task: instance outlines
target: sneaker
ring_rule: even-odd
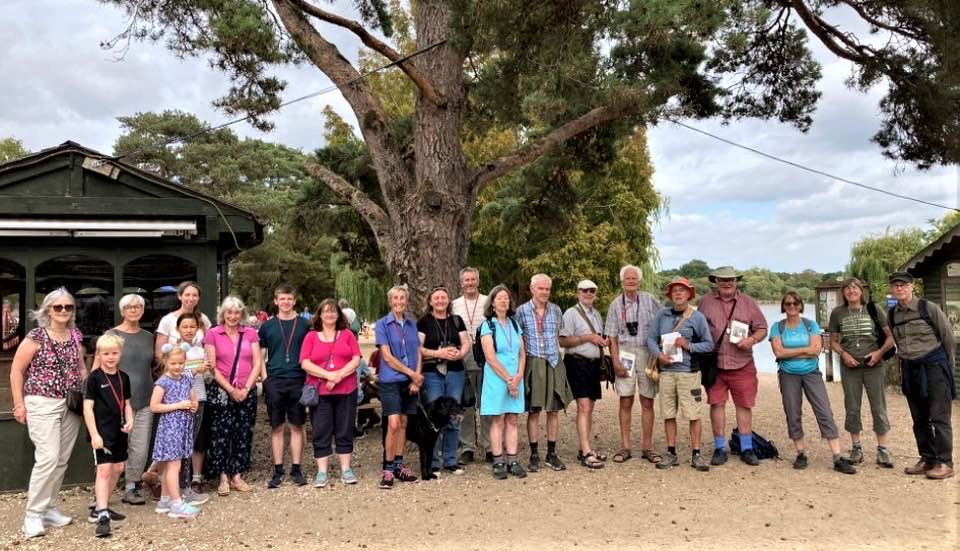
[[[358,483],[359,479],[352,469],[348,468],[343,471],[341,475],[341,479],[342,483],[347,484],[354,484]]]
[[[808,464],[808,459],[805,453],[798,453],[793,463],[793,468],[799,470],[807,468]]]
[[[141,490],[141,483],[137,483],[132,489],[126,491],[123,495],[122,502],[132,505],[145,505],[146,500]]]
[[[753,466],[757,466],[761,463],[755,452],[752,448],[748,448],[740,453],[740,458],[742,462],[748,465]]]
[[[552,468],[555,471],[561,471],[566,470],[566,465],[562,462],[557,454],[552,454],[548,453],[545,458],[545,464]]]
[[[465,469],[464,469],[458,465],[453,466],[447,466],[443,467],[443,470],[448,473],[456,475],[461,475],[465,473]]]
[[[379,488],[384,489],[391,489],[394,484],[394,475],[392,471],[388,470],[384,470],[382,478],[379,484]]]
[[[319,470],[315,476],[314,483],[314,488],[323,488],[327,486],[329,481],[327,473]]]
[[[182,490],[182,498],[185,502],[190,504],[194,506],[199,506],[204,504],[209,501],[209,495],[205,493],[197,493],[189,488]]]
[[[531,454],[527,470],[530,472],[539,472],[541,465],[541,460],[539,455],[535,453]]]
[[[892,459],[887,449],[878,447],[877,452],[877,456],[876,461],[878,465],[884,468],[893,468],[894,466]]]
[[[863,452],[861,446],[853,446],[849,455],[846,459],[848,463],[855,464],[859,464],[863,462],[864,458]]]
[[[475,458],[474,452],[471,450],[466,450],[460,455],[459,462],[463,464],[470,464],[474,462]]]
[[[709,466],[704,459],[701,454],[693,454],[691,461],[691,467],[695,468],[698,471],[705,472],[709,471],[710,467]]]
[[[729,452],[726,447],[722,448],[718,448],[714,450],[710,463],[711,465],[715,466],[724,465],[728,460],[729,456]]]
[[[295,471],[291,471],[291,478],[293,482],[296,486],[306,486],[307,482],[306,478],[300,469]]]
[[[678,457],[673,453],[668,451],[663,454],[661,461],[655,465],[657,469],[669,469],[676,465],[678,461]]]
[[[157,503],[154,509],[156,513],[161,514],[165,514],[170,512],[171,508],[171,501],[169,497],[165,498],[161,498]]]
[[[508,468],[510,474],[518,478],[525,478],[527,475],[527,473],[518,461],[512,461]]]
[[[284,472],[275,470],[273,474],[271,479],[268,481],[267,485],[268,489],[274,489],[280,486],[283,480],[284,476]]]
[[[846,458],[840,457],[834,461],[834,465],[833,469],[838,472],[845,474],[856,474],[857,470]]]
[[[493,463],[493,476],[495,479],[502,480],[508,478],[508,471],[507,467],[505,463],[499,462],[501,463]]]
[[[44,526],[50,526],[58,528],[62,528],[72,523],[72,518],[63,514],[57,507],[52,507],[46,511],[44,515],[40,518]]]
[[[21,529],[26,538],[32,538],[45,535],[45,528],[42,521],[42,518],[38,516],[26,516]]]
[[[401,464],[393,469],[394,478],[402,482],[413,482],[417,480],[417,477],[411,469],[405,464]]]
[[[123,522],[127,517],[123,514],[115,511],[111,509],[107,509],[111,522]],[[90,523],[97,523],[99,520],[99,515],[95,510],[91,510],[86,520]]]
[[[200,509],[188,503],[181,501],[180,503],[172,504],[169,513],[168,511],[168,516],[172,518],[196,518],[200,513]]]
[[[110,520],[108,515],[98,518],[95,530],[95,536],[98,538],[103,538],[111,536],[111,527]]]

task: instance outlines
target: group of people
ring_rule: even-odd
[[[691,466],[700,472],[727,463],[734,443],[744,464],[759,465],[753,444],[752,415],[759,386],[752,348],[768,338],[778,362],[778,378],[789,437],[796,447],[795,469],[807,468],[801,410],[806,395],[839,472],[853,474],[864,459],[860,407],[865,389],[871,409],[878,465],[891,468],[882,362],[896,346],[920,460],[904,472],[939,480],[953,475],[951,419],[955,343],[949,320],[936,304],[914,297],[910,274],[892,273],[889,284],[897,303],[887,314],[870,303],[863,283],[851,277],[842,286],[843,304],[830,313],[830,349],[840,355],[846,429],[853,445],[844,457],[818,360],[823,343],[817,323],[802,316],[803,300],[791,291],[780,302],[785,318],[769,327],[756,302],[736,288],[741,276],[731,267],[719,268],[708,277],[715,287],[692,306],[698,291],[682,276],[663,288],[667,303],[640,289],[642,270],[629,264],[620,270],[621,291],[611,300],[605,317],[594,307],[599,287],[587,278],[577,283],[577,304],[564,311],[550,300],[553,281],[544,273],[530,278],[530,300],[518,305],[510,289],[500,284],[482,295],[478,269],[460,270],[461,297],[441,285],[430,290],[425,314],[415,319],[408,311],[408,290],[398,285],[387,292],[390,311],[373,326],[380,358],[377,375],[385,433],[381,489],[418,478],[404,460],[408,417],[441,396],[460,401],[469,387],[477,401],[440,428],[431,468],[456,475],[483,453],[497,479],[526,476],[530,471],[567,469],[558,451],[559,413],[575,401],[579,464],[593,470],[632,459],[631,426],[635,398],[639,396],[642,428],[639,457],[665,470],[678,465],[678,416],[689,421]],[[120,298],[123,322],[97,340],[93,365],[88,373],[72,295],[62,288],[49,293],[32,316],[37,325],[18,346],[10,375],[15,418],[26,425],[36,451],[22,532],[31,537],[73,521],[59,510],[57,496],[82,420],[86,424],[97,463],[94,503],[88,518],[102,537],[125,516],[110,508],[109,497],[122,474],[126,482],[123,503],[145,504],[147,490],[155,491],[156,511],[177,518],[194,518],[208,499],[203,480],[215,480],[219,496],[251,490],[243,475],[249,468],[260,379],[269,420],[274,471],[267,487],[276,488],[284,481],[284,429],[290,430],[290,481],[301,486],[308,483],[301,464],[305,420],[310,413],[316,470],[314,487],[327,487],[329,459],[336,452],[342,484],[359,482],[351,464],[357,409],[360,348],[343,307],[334,298],[322,301],[309,321],[296,311],[296,290],[283,284],[274,291],[277,313],[255,329],[240,323],[248,317],[244,303],[231,295],[218,308],[216,326],[199,311],[200,287],[192,281],[178,286],[179,309],[162,317],[155,336],[138,326],[144,311],[144,298],[133,294]],[[610,369],[619,403],[620,448],[610,458],[592,445],[593,408],[601,393],[602,372]],[[668,448],[661,455],[652,445],[657,394]],[[714,439],[710,460],[702,455],[702,421],[709,411]],[[732,398],[736,414],[736,443],[726,440],[726,402]],[[526,413],[528,461],[520,462],[520,415]],[[546,418],[546,451],[540,456],[540,414]]]

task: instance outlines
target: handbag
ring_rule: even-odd
[[[319,395],[316,386],[311,383],[305,383],[302,388],[299,403],[306,407],[314,407],[318,405],[319,401]]]
[[[617,380],[611,357],[605,353],[604,348],[598,345],[601,357],[600,378],[600,382],[606,382],[608,387]],[[576,309],[578,313],[587,324],[592,333],[599,334],[594,327],[590,319],[578,303]]]
[[[66,393],[66,406],[69,411],[81,416],[83,415],[83,393],[78,390],[68,390]]]
[[[645,373],[648,378],[654,382],[659,382],[660,375],[659,358],[655,356],[651,356],[648,360],[647,364],[645,367]],[[676,332],[684,322],[692,316],[693,308],[688,305],[680,319],[676,323],[671,331],[672,332]]]
[[[469,377],[466,377],[460,401],[460,406],[463,408],[472,408],[476,406],[477,402],[477,394],[474,386]]]
[[[715,342],[714,350],[710,352],[696,353],[691,354],[691,366],[692,372],[701,372],[701,383],[706,389],[714,384],[719,371],[718,364],[718,353],[724,334],[722,330],[720,336]],[[730,312],[724,325],[724,329],[729,324],[736,306],[737,300],[734,299],[733,307]]]
[[[217,383],[212,383],[217,389],[213,392],[208,392],[208,401],[214,405],[225,406],[229,403],[229,396],[225,389]],[[238,341],[229,379],[230,384],[233,384],[237,369],[243,340],[243,333],[242,330],[238,332]]]

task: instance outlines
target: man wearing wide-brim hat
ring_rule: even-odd
[[[729,456],[725,434],[725,405],[728,397],[732,398],[736,408],[736,418],[740,442],[741,460],[751,466],[759,465],[759,461],[753,449],[752,434],[752,409],[755,405],[758,388],[757,370],[752,351],[754,345],[763,341],[767,333],[767,322],[753,298],[737,290],[737,282],[743,277],[731,265],[718,268],[709,274],[709,281],[715,285],[715,289],[704,296],[699,305],[699,310],[707,319],[713,339],[717,346],[717,369],[715,382],[707,388],[715,446],[711,465],[725,464]]]
[[[907,475],[924,475],[932,480],[953,477],[951,411],[956,392],[953,372],[955,348],[955,339],[947,316],[937,304],[914,296],[914,277],[907,272],[895,272],[889,276],[890,293],[898,302],[890,311],[889,320],[901,362],[901,381],[903,393],[907,400],[913,421],[913,429],[920,457],[918,463],[905,469]]]

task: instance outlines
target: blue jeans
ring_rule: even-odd
[[[464,371],[449,371],[445,376],[433,371],[424,373],[423,397],[427,402],[431,402],[443,396],[451,397],[459,401],[462,397],[465,378]],[[441,430],[433,456],[433,467],[440,467],[440,452],[442,449],[443,461],[443,467],[455,467],[458,463],[458,449],[460,428],[459,423],[450,422]]]

